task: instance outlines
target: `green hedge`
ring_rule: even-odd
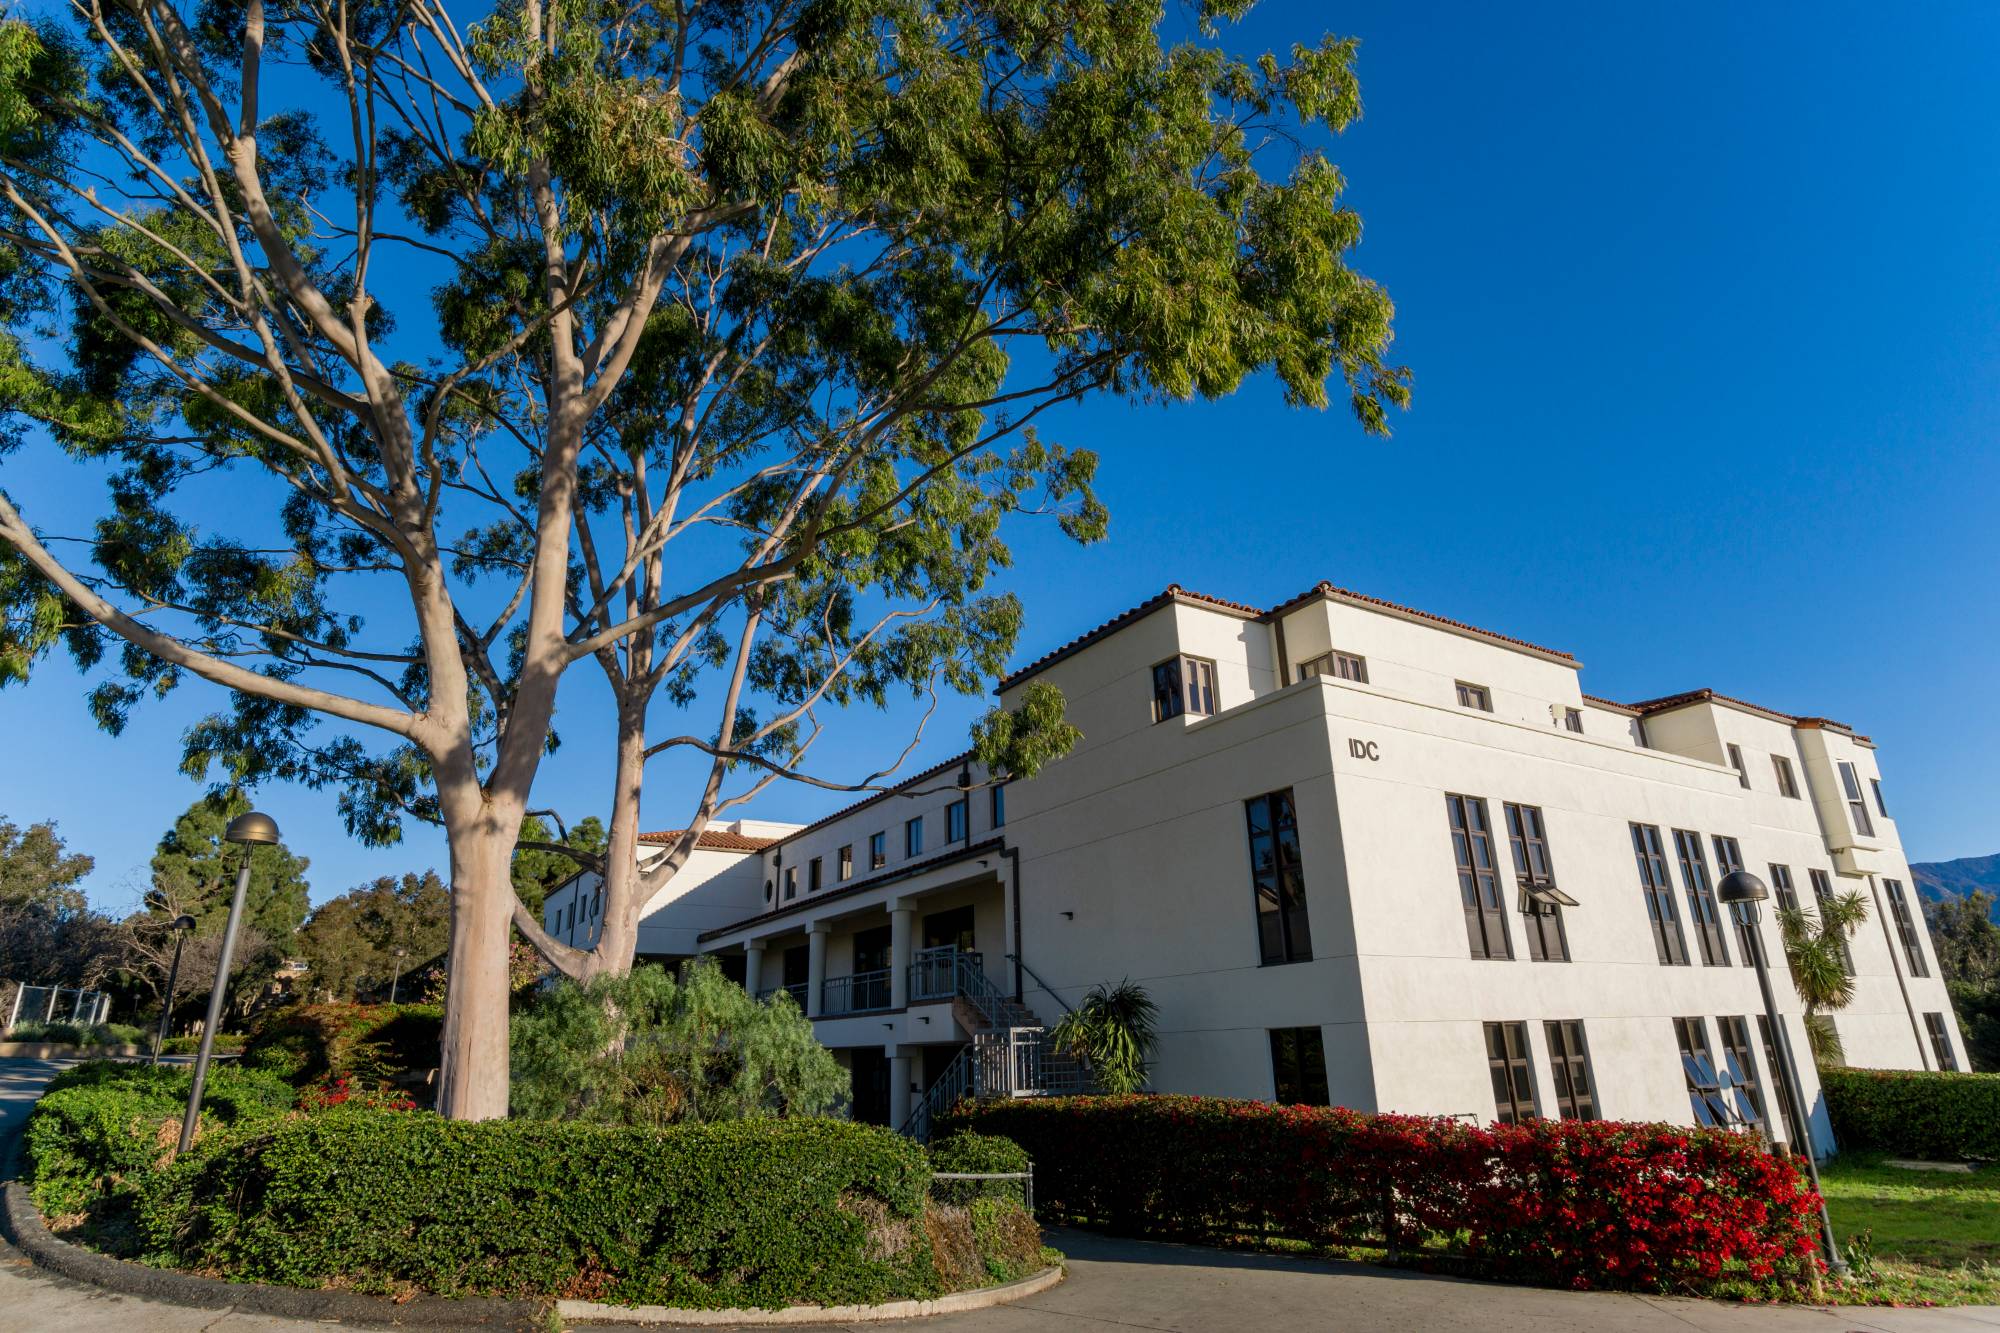
[[[1843,1148],[1882,1151],[1923,1158],[2000,1160],[2000,1074],[1850,1069],[1820,1070],[1820,1078],[1837,1143]]]
[[[695,1307],[777,1307],[799,1302],[867,1302],[934,1295],[945,1287],[924,1226],[928,1167],[920,1147],[890,1132],[844,1121],[761,1119],[654,1130],[569,1123],[447,1121],[431,1114],[339,1109],[266,1127],[156,1173],[146,1187],[140,1220],[154,1259],[233,1278],[314,1287],[335,1280],[362,1290],[424,1289],[444,1294],[551,1295]]]
[[[357,1084],[371,1086],[393,1081],[408,1073],[437,1067],[443,1010],[437,1005],[314,1004],[289,1006],[269,1012],[257,1021],[242,1052],[243,1067],[273,1071],[298,1086],[345,1077]]]
[[[76,1065],[53,1078],[27,1121],[23,1137],[27,1178],[41,1212],[58,1218],[89,1213],[105,1222],[132,1203],[137,1185],[174,1148],[191,1084],[191,1070],[100,1061]],[[295,1090],[273,1075],[216,1067],[209,1072],[199,1133],[209,1136],[218,1128],[271,1120],[292,1108]]]
[[[70,1023],[28,1023],[19,1025],[5,1035],[5,1040],[18,1043],[42,1043],[90,1047],[136,1045],[147,1040],[147,1034],[136,1026],[116,1023],[81,1025]]]
[[[1018,1144],[1004,1137],[962,1130],[939,1139],[929,1147],[932,1170],[947,1173],[1018,1173],[1030,1170],[1030,1157]],[[942,1201],[961,1204],[982,1198],[1025,1201],[1024,1181],[935,1181],[932,1196]]]
[[[167,1038],[162,1044],[162,1054],[197,1055],[202,1038],[192,1035],[180,1035]],[[249,1040],[246,1033],[217,1033],[210,1048],[216,1053],[244,1051]]]

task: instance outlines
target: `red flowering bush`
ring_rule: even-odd
[[[308,1113],[316,1113],[338,1106],[358,1107],[396,1111],[410,1111],[416,1108],[416,1102],[406,1094],[386,1087],[357,1086],[347,1074],[338,1074],[302,1088],[298,1096],[297,1108]]]
[[[1753,1136],[1654,1124],[1559,1121],[1479,1127],[1448,1119],[1183,1096],[1114,1096],[1023,1100],[967,1105],[946,1119],[944,1130],[965,1128],[1015,1139],[1033,1158],[1038,1213],[1136,1234],[1191,1240],[1277,1235],[1323,1245],[1347,1241],[1445,1249],[1474,1260],[1493,1275],[1573,1287],[1701,1288],[1721,1278],[1790,1281],[1815,1252],[1818,1201],[1795,1162],[1770,1156]]]

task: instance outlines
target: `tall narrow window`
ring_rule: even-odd
[[[946,840],[948,844],[967,841],[969,821],[967,800],[962,798],[946,806],[947,825]]]
[[[990,827],[996,830],[1004,827],[1006,823],[1006,805],[1005,796],[1007,784],[1001,783],[992,787],[990,793]]]
[[[1788,866],[1772,863],[1769,867],[1771,875],[1771,886],[1781,910],[1788,911],[1798,911],[1800,906],[1792,876]]]
[[[1491,1078],[1496,1104],[1496,1118],[1500,1123],[1513,1124],[1537,1118],[1529,1056],[1526,1025],[1522,1022],[1484,1023],[1484,1032]]]
[[[1717,884],[1733,872],[1744,868],[1737,839],[1716,834],[1712,840],[1716,858]],[[1728,912],[1734,926],[1742,963],[1746,967],[1754,965],[1750,938],[1751,924],[1748,904],[1730,904]]]
[[[823,858],[815,857],[810,860],[808,868],[808,892],[818,892],[822,886]]]
[[[1298,679],[1303,680],[1321,676],[1330,677],[1361,683],[1369,683],[1365,659],[1356,655],[1335,650],[1301,663],[1298,667]]]
[[[1788,798],[1799,799],[1800,795],[1792,765],[1789,759],[1783,755],[1771,754],[1778,790],[1781,795]]]
[[[1490,690],[1482,685],[1459,681],[1456,685],[1457,702],[1461,706],[1488,712],[1493,712]]]
[[[1742,1016],[1718,1016],[1716,1021],[1729,1083],[1725,1099],[1732,1101],[1739,1117],[1747,1123],[1763,1125],[1765,1116],[1763,1092],[1750,1046],[1748,1024]]]
[[[1180,715],[1207,716],[1215,713],[1215,667],[1212,661],[1184,655],[1158,664],[1153,669],[1153,692],[1155,721],[1164,721]]]
[[[1855,765],[1846,761],[1840,761],[1838,765],[1843,788],[1855,833],[1862,837],[1872,837],[1874,833],[1873,824],[1866,805]]]
[[[1828,872],[1818,869],[1809,869],[1809,876],[1822,921],[1834,901],[1835,895]],[[1840,948],[1844,973],[1851,978],[1855,975],[1855,968],[1847,937],[1843,934],[1840,940]]]
[[[1451,837],[1455,855],[1471,957],[1486,959],[1512,959],[1511,943],[1506,928],[1487,808],[1482,798],[1448,794],[1446,800]]]
[[[1735,771],[1738,777],[1740,786],[1745,789],[1750,789],[1751,785],[1740,746],[1734,743],[1727,743],[1726,748],[1729,764]]]
[[[1910,974],[1915,977],[1927,977],[1929,973],[1919,933],[1902,885],[1898,880],[1885,878],[1883,883],[1888,895],[1898,935],[1906,954]]]
[[[1246,817],[1261,958],[1266,965],[1311,960],[1312,952],[1293,791],[1285,789],[1245,801]]]
[[[886,831],[878,831],[870,836],[868,845],[869,851],[869,866],[871,870],[883,868],[887,863],[886,844]]]
[[[1699,1017],[1672,1019],[1693,1116],[1697,1126],[1720,1127],[1731,1122],[1732,1116],[1721,1095],[1720,1082],[1707,1041],[1705,1021]]]
[[[905,829],[906,857],[916,857],[922,853],[924,846],[924,822],[921,816],[906,821]]]
[[[1567,897],[1557,888],[1541,809],[1507,802],[1503,808],[1516,872],[1520,903],[1531,960],[1570,961],[1561,909]]]
[[[1660,963],[1667,965],[1688,965],[1689,959],[1679,920],[1659,829],[1655,826],[1632,823],[1630,829],[1643,893]]]
[[[1690,910],[1690,916],[1704,965],[1728,966],[1729,957],[1700,834],[1676,828],[1674,837]]]
[[[1583,715],[1579,709],[1566,706],[1563,710],[1563,726],[1567,731],[1578,734],[1584,734]]]
[[[1768,1017],[1759,1014],[1757,1022],[1765,1066],[1771,1073],[1771,1080],[1775,1088],[1777,1103],[1784,1120],[1788,1144],[1796,1150],[1803,1151],[1807,1142],[1797,1108],[1783,1070],[1773,1038],[1773,1031]]]
[[[786,867],[784,873],[784,896],[786,900],[796,899],[798,888],[798,869],[795,865]]]
[[[1958,1067],[1954,1051],[1949,1037],[1944,1015],[1940,1012],[1928,1012],[1923,1015],[1925,1025],[1939,1071],[1956,1072]]]
[[[854,847],[850,844],[839,848],[837,859],[837,872],[839,881],[844,882],[852,878],[854,871]]]
[[[1884,800],[1880,778],[1871,778],[1870,782],[1877,812],[1885,819],[1890,817]]]
[[[1549,1048],[1552,1079],[1559,1114],[1562,1119],[1593,1120],[1598,1118],[1582,1024],[1578,1021],[1547,1021],[1545,1025],[1545,1035]]]
[[[1329,1105],[1330,1099],[1321,1028],[1314,1026],[1270,1030],[1269,1035],[1276,1099],[1279,1104]]]

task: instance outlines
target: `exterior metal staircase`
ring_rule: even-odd
[[[1003,992],[984,972],[980,954],[947,947],[921,951],[912,965],[910,1001],[950,1000],[957,1022],[973,1035],[971,1043],[963,1048],[919,1100],[900,1129],[906,1134],[926,1142],[937,1119],[964,1099],[1058,1095],[1087,1091],[1091,1081],[1084,1062],[1056,1050],[1038,1016]]]

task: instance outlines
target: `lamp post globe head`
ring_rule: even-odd
[[[1745,869],[1737,869],[1724,876],[1717,888],[1717,900],[1724,905],[1735,905],[1762,902],[1769,897],[1768,888],[1760,878]]]
[[[186,932],[194,930],[198,923],[192,915],[183,914],[174,919],[170,928],[176,932]]]
[[[225,833],[226,841],[241,845],[264,844],[277,844],[280,840],[279,829],[274,819],[267,815],[253,810],[237,817],[230,822]]]

